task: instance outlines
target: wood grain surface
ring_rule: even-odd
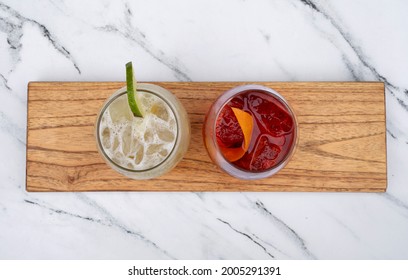
[[[258,191],[325,192],[385,192],[387,184],[386,170],[385,115],[384,84],[376,82],[255,82],[274,89],[283,95],[293,107],[299,121],[299,142],[295,153],[288,165],[276,175],[270,178],[252,181],[237,180],[222,172],[210,161],[204,146],[201,133],[204,117],[211,103],[223,92],[238,85],[249,84],[241,82],[160,82],[154,83],[172,91],[181,101],[188,111],[192,127],[192,135],[190,147],[184,159],[170,173],[153,180],[138,181],[129,179],[115,172],[106,165],[98,154],[93,133],[96,116],[105,99],[118,89],[124,86],[124,82],[31,82],[28,86],[27,172],[26,185],[27,191],[203,191]]]

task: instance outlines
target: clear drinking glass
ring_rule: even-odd
[[[176,96],[167,90],[154,84],[138,83],[137,94],[140,94],[142,105],[146,112],[143,118],[134,117],[130,110],[127,101],[126,87],[121,88],[106,100],[97,116],[95,128],[95,136],[98,151],[104,160],[111,168],[124,175],[133,179],[148,179],[157,177],[166,173],[176,166],[183,157],[188,149],[190,138],[190,125],[187,112]]]
[[[282,95],[270,88],[259,85],[242,85],[227,91],[219,96],[211,106],[206,116],[203,128],[203,135],[205,146],[210,157],[217,166],[230,175],[240,179],[259,179],[269,177],[273,175],[283,168],[288,162],[293,154],[297,143],[297,121],[294,112]],[[235,127],[232,115],[233,111],[226,107],[234,108],[238,108],[248,113],[252,116],[254,125],[252,130],[249,148],[241,158],[232,162],[228,160],[222,150],[227,148],[225,142],[238,142],[239,145],[231,144],[233,149],[240,148],[239,134]]]

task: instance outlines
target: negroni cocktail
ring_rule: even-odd
[[[214,103],[207,114],[203,130],[205,144],[212,160],[222,169],[234,177],[245,179],[256,179],[271,176],[281,169],[287,163],[293,152],[297,141],[297,123],[293,111],[283,97],[272,89],[257,85],[245,85],[233,89],[220,96]]]

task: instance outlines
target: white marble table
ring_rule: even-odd
[[[322,1],[300,0],[278,1],[217,1],[213,0],[191,1],[72,1],[54,0],[22,1],[0,0],[0,259],[303,259],[408,259],[408,31],[408,1]],[[124,81],[124,64],[131,60],[135,63],[139,80],[163,81],[382,81],[386,84],[388,191],[380,194],[350,193],[26,193],[25,188],[27,85],[28,81]]]

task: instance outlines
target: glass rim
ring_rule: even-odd
[[[222,103],[217,111],[215,115],[215,122],[212,131],[213,135],[216,135],[216,122],[222,110],[226,105],[230,101],[236,96],[247,91],[256,90],[270,95],[278,99],[279,102],[289,111],[290,115],[293,120],[294,124],[294,137],[292,145],[290,146],[283,159],[280,160],[279,163],[265,170],[259,171],[251,171],[235,165],[231,162],[226,159],[222,152],[220,152],[220,148],[217,142],[216,137],[212,137],[213,145],[217,148],[216,151],[222,158],[224,162],[228,164],[231,168],[241,173],[257,175],[261,176],[264,174],[268,174],[273,175],[284,167],[287,163],[293,154],[296,148],[298,140],[297,133],[297,128],[298,124],[296,116],[293,109],[282,95],[273,89],[262,85],[247,84],[243,85],[237,86],[224,92],[220,96],[215,102],[221,101]],[[223,170],[230,174],[231,173],[220,166]]]
[[[179,122],[178,117],[172,105],[165,99],[163,97],[152,90],[147,88],[146,86],[153,86],[160,90],[167,90],[159,86],[151,84],[141,83],[137,84],[139,91],[147,92],[153,94],[165,102],[171,110],[175,118],[177,128],[176,131],[176,136],[174,144],[170,152],[161,162],[154,166],[149,168],[139,170],[131,169],[125,167],[116,163],[107,155],[103,146],[101,142],[100,133],[100,124],[103,115],[111,103],[121,96],[127,93],[126,90],[126,86],[123,87],[114,92],[111,96],[109,96],[103,105],[99,113],[96,123],[96,134],[98,149],[102,155],[104,159],[105,159],[116,167],[124,171],[132,173],[144,173],[155,169],[159,167],[167,161],[174,152],[178,143],[179,137]]]

